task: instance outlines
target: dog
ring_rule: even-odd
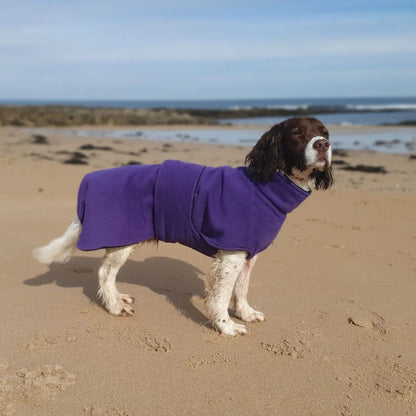
[[[246,157],[244,166],[235,169],[227,166],[215,168],[176,161],[167,161],[158,165],[135,165],[93,172],[85,176],[79,188],[77,215],[63,235],[34,250],[33,256],[43,264],[62,263],[68,261],[76,247],[82,250],[106,249],[103,263],[98,272],[99,280],[98,294],[107,310],[114,315],[134,315],[132,296],[119,293],[115,284],[117,274],[136,246],[146,241],[178,242],[214,258],[208,277],[205,302],[208,318],[214,328],[223,334],[233,336],[247,333],[246,325],[233,322],[228,313],[229,303],[233,303],[236,317],[245,322],[258,322],[266,320],[264,314],[252,308],[247,301],[250,275],[259,253],[272,243],[288,213],[301,203],[311,193],[311,189],[328,189],[333,183],[331,164],[332,152],[327,128],[317,119],[310,117],[288,119],[274,126],[261,137]]]

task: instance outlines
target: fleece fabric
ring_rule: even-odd
[[[308,197],[309,193],[298,187],[282,174],[276,173],[270,182],[259,183],[251,179],[245,167],[233,168],[226,166],[216,168],[171,160],[158,165],[135,165],[93,172],[85,176],[79,188],[77,212],[83,228],[78,242],[78,248],[82,250],[93,250],[101,248],[128,245],[152,239],[173,243],[178,242],[211,257],[220,249],[247,251],[250,258],[267,248],[276,237],[288,213],[294,209]]]

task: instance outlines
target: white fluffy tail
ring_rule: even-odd
[[[76,247],[77,242],[82,229],[82,226],[77,216],[72,222],[63,235],[51,241],[46,245],[33,250],[33,256],[41,263],[49,265],[55,262],[60,263],[64,263],[68,261],[72,255]]]

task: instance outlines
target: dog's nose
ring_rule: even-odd
[[[313,148],[320,152],[328,150],[330,146],[329,140],[325,139],[320,139],[322,140],[318,140],[313,144]]]

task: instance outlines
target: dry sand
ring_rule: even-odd
[[[406,156],[348,152],[348,156],[334,158],[352,164],[382,165],[388,170],[387,175],[343,171],[335,164],[336,185],[330,190],[316,192],[289,216],[275,243],[261,255],[253,273],[250,295],[251,304],[266,314],[267,322],[248,325],[249,335],[233,338],[221,336],[207,325],[203,304],[204,278],[211,259],[178,245],[160,244],[158,249],[148,246],[136,251],[119,275],[119,289],[136,297],[135,318],[112,317],[96,302],[97,272],[103,252],[77,253],[69,263],[48,268],[32,259],[30,250],[61,234],[74,216],[77,187],[83,175],[92,170],[117,166],[132,160],[153,163],[172,158],[214,165],[240,165],[248,149],[241,147],[172,143],[168,147],[161,142],[72,138],[48,135],[49,145],[33,144],[29,133],[15,128],[1,128],[0,133],[0,257],[1,265],[0,276],[0,415],[36,416],[59,415],[129,416],[148,415],[344,415],[416,415],[416,221],[416,161]],[[73,150],[86,143],[112,147],[116,151],[94,150],[85,151],[89,165],[61,164]]]

